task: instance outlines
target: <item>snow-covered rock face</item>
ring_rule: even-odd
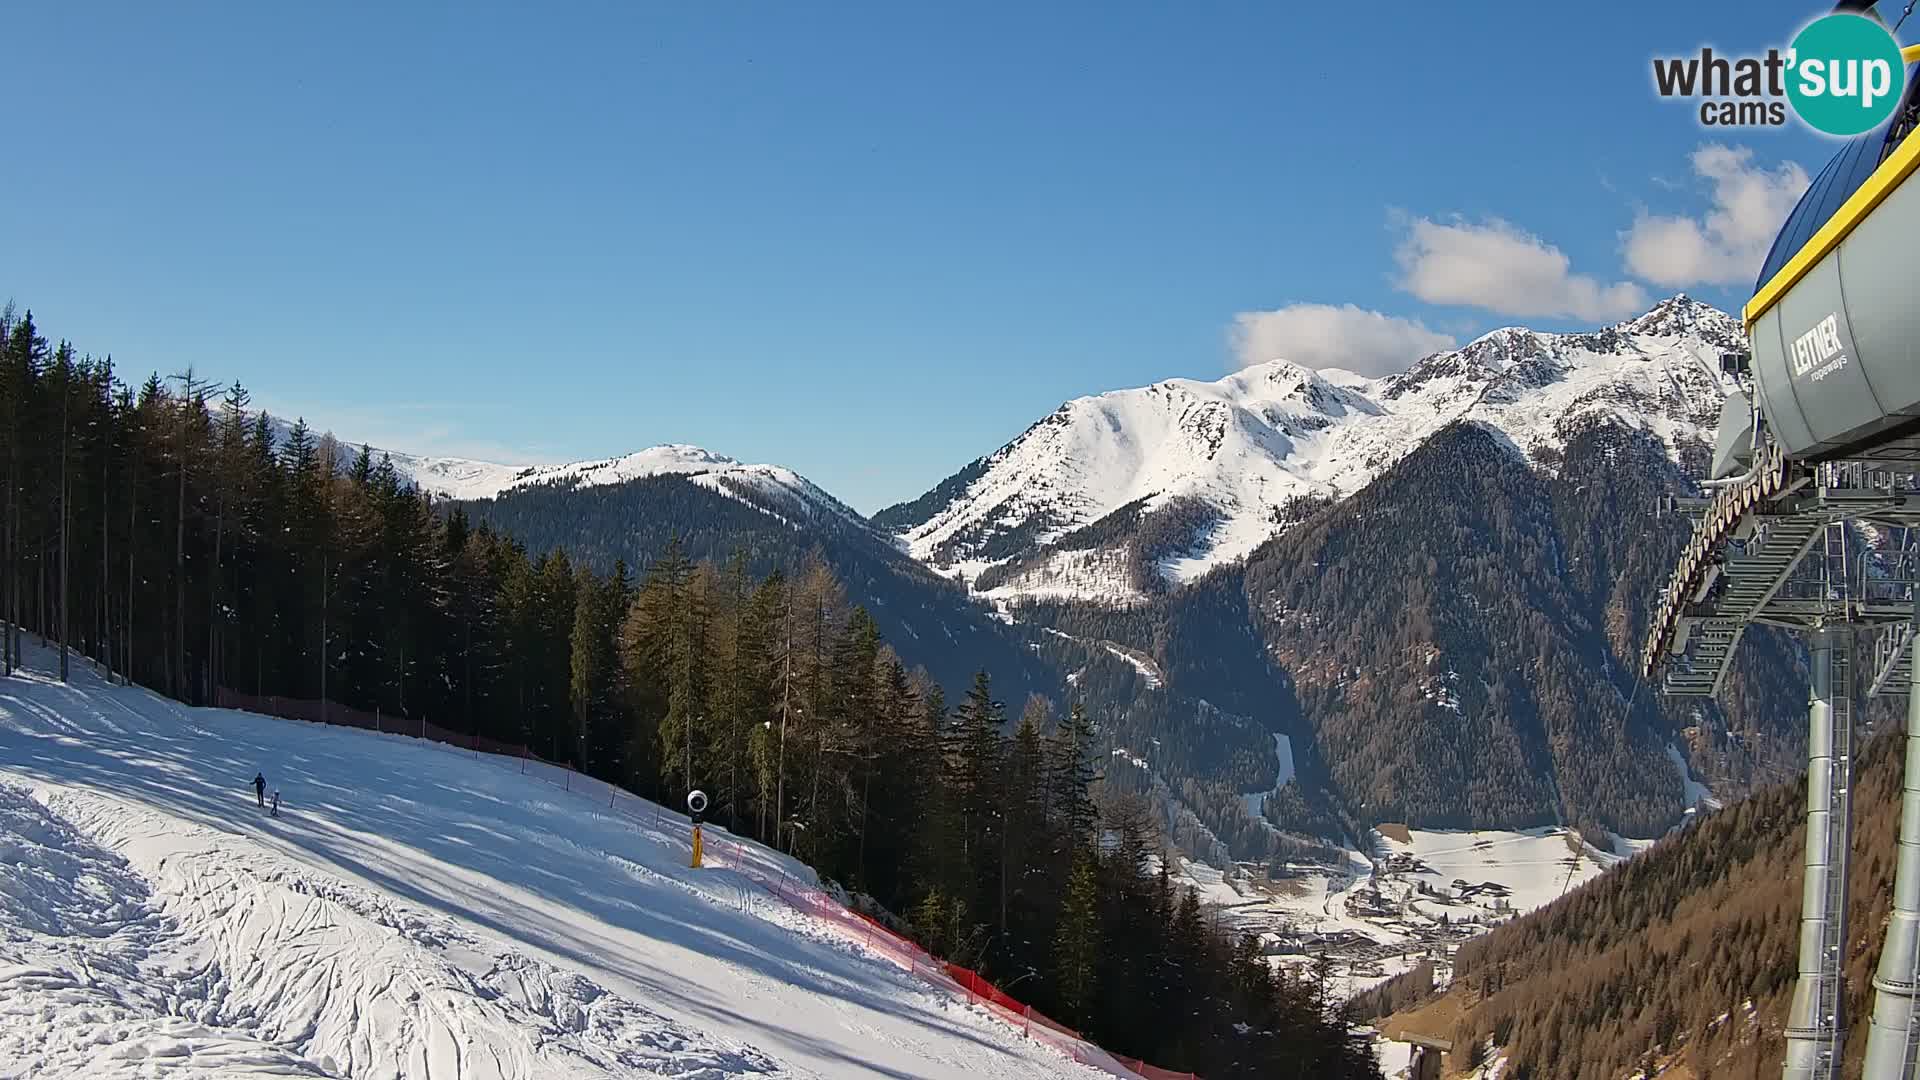
[[[1072,400],[985,460],[972,482],[902,533],[913,556],[945,573],[971,580],[990,567],[1021,556],[1021,572],[997,577],[985,594],[997,600],[1062,596],[1109,601],[1133,600],[1135,587],[1121,578],[1097,580],[1066,571],[1088,561],[1085,549],[1034,559],[1034,552],[1140,499],[1145,513],[1181,497],[1195,497],[1219,511],[1216,523],[1184,551],[1160,558],[1157,569],[1167,581],[1183,581],[1249,553],[1285,526],[1288,503],[1300,498],[1338,498],[1356,491],[1452,421],[1475,420],[1490,426],[1536,463],[1549,467],[1571,430],[1599,416],[1654,433],[1676,455],[1687,445],[1710,441],[1724,391],[1718,371],[1719,353],[1743,341],[1739,322],[1725,313],[1680,294],[1632,320],[1593,332],[1560,335],[1515,327],[1496,330],[1456,350],[1429,355],[1401,374],[1370,380],[1336,368],[1317,372],[1284,360],[1269,361],[1213,382],[1179,379]]]

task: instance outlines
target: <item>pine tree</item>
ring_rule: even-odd
[[[618,775],[615,762],[618,740],[613,737],[612,699],[614,691],[616,616],[618,597],[616,583],[599,581],[590,571],[582,569],[576,577],[575,616],[569,637],[571,668],[570,690],[577,741],[576,756],[582,770],[607,778]]]
[[[1169,1008],[1171,1025],[1187,1036],[1177,1041],[1178,1051],[1171,1056],[1174,1061],[1193,1060],[1198,1047],[1194,1036],[1204,1037],[1207,1017],[1210,1011],[1210,984],[1214,970],[1209,956],[1206,929],[1202,922],[1197,893],[1190,885],[1181,896],[1168,933],[1169,992],[1163,1000]]]
[[[948,900],[937,887],[929,889],[913,908],[911,918],[922,942],[934,957],[944,957],[952,955],[952,943],[949,939],[950,909]]]
[[[836,815],[822,815],[821,828],[832,830],[831,837],[843,840],[841,862],[848,877],[862,888],[872,888],[865,863],[874,767],[879,750],[879,715],[882,708],[879,665],[880,639],[878,627],[863,606],[854,608],[836,641],[833,652],[833,687],[827,731],[829,750],[819,765],[827,782],[843,793]],[[844,851],[847,837],[851,837],[851,854]]]
[[[921,802],[924,824],[914,838],[913,876],[921,889],[951,890],[965,879],[965,842],[956,790],[951,780],[955,750],[951,733],[953,724],[942,688],[928,680],[913,722],[914,735],[930,769],[915,775],[926,778],[927,789]]]
[[[55,630],[59,645],[59,677],[64,684],[70,677],[70,641],[72,629],[68,591],[72,481],[70,470],[73,384],[75,380],[75,360],[71,344],[62,340],[54,354],[49,390],[59,398],[59,438],[58,469],[55,475],[59,489],[58,506],[58,595]]]
[[[845,604],[845,591],[834,577],[821,552],[812,551],[793,588],[788,655],[793,685],[789,693],[799,704],[802,740],[797,747],[789,747],[788,769],[804,783],[804,816],[798,821],[788,820],[789,830],[800,825],[807,858],[817,862],[826,848],[827,836],[821,786],[827,775],[825,758],[830,749],[835,712],[831,699],[834,690],[829,655]],[[793,760],[793,749],[801,750],[800,761]]]
[[[791,707],[790,643],[783,632],[790,623],[790,596],[783,576],[776,570],[756,589],[752,603],[755,620],[763,636],[762,689],[766,695],[763,706],[754,713],[764,718],[749,728],[747,752],[754,781],[756,836],[771,838],[775,848],[781,847],[782,774],[784,737]]]
[[[1096,1000],[1100,923],[1098,879],[1091,850],[1082,848],[1075,857],[1059,919],[1055,950],[1055,977],[1062,1009],[1074,1024],[1086,1024]]]
[[[708,604],[713,579],[710,568],[703,564],[686,573],[672,625],[671,667],[668,673],[668,709],[661,726],[662,758],[679,778],[678,784],[667,782],[667,789],[683,795],[699,785],[709,754],[704,722],[708,687]]]
[[[172,626],[169,642],[172,660],[168,675],[168,687],[172,696],[189,701],[195,696],[188,665],[187,595],[188,587],[187,547],[187,521],[190,508],[189,477],[204,446],[208,422],[206,399],[210,386],[190,368],[172,377],[182,388],[175,403],[172,454],[175,478],[174,515]]]
[[[646,756],[657,764],[656,783],[666,790],[688,791],[693,785],[695,723],[701,706],[700,681],[704,631],[702,614],[691,610],[693,567],[675,540],[649,569],[623,628],[623,662],[630,681],[641,724],[636,737],[651,732],[655,741]]]
[[[1096,777],[1094,765],[1094,731],[1083,704],[1075,702],[1066,719],[1051,736],[1048,758],[1049,803],[1070,845],[1081,846],[1091,843],[1096,812],[1090,789]]]
[[[958,818],[962,879],[951,884],[955,895],[968,900],[971,911],[993,913],[998,907],[1000,832],[1003,823],[1001,755],[1003,705],[992,698],[990,676],[984,671],[978,673],[961,706],[956,710],[948,758],[950,796]]]
[[[21,627],[30,613],[23,562],[34,522],[25,485],[32,475],[42,428],[39,403],[42,392],[39,385],[47,355],[47,340],[39,334],[30,310],[10,327],[0,379],[0,402],[4,403],[6,422],[5,578],[6,599],[4,618],[7,634],[8,672],[19,666],[22,659]]]
[[[715,674],[711,689],[709,733],[712,765],[706,784],[717,816],[722,806],[730,829],[737,829],[746,754],[746,732],[751,721],[749,713],[754,700],[752,689],[757,661],[753,644],[752,614],[748,606],[748,583],[744,553],[736,551],[718,578],[713,598],[711,620]]]
[[[896,896],[909,892],[907,884],[919,858],[916,843],[930,826],[929,787],[938,779],[938,755],[931,738],[922,727],[922,687],[911,677],[890,647],[882,647],[876,663],[876,734],[866,799],[867,814],[862,837],[865,849],[862,882],[875,897]]]
[[[1005,751],[1002,804],[1004,826],[1000,831],[999,922],[1003,936],[1018,923],[1024,928],[1041,914],[1037,909],[1053,907],[1045,882],[1045,866],[1052,849],[1046,810],[1046,776],[1045,753],[1041,729],[1049,723],[1050,708],[1045,698],[1031,698]]]

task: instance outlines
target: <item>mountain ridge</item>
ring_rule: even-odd
[[[1339,368],[1314,369],[1277,357],[1211,381],[1177,378],[1072,398],[992,453],[974,459],[917,497],[863,515],[796,470],[772,463],[751,464],[699,446],[666,442],[619,455],[553,464],[512,464],[383,448],[397,470],[435,497],[471,503],[539,486],[586,488],[675,474],[792,523],[821,516],[878,533],[925,565],[997,605],[1053,598],[1128,604],[1188,582],[1221,564],[1242,560],[1302,516],[1299,507],[1351,496],[1454,420],[1480,421],[1505,438],[1528,460],[1552,470],[1572,430],[1596,414],[1654,433],[1675,459],[1709,440],[1724,390],[1710,353],[1737,345],[1741,335],[1734,317],[1680,292],[1630,319],[1593,330],[1552,334],[1517,325],[1495,328],[1457,348],[1426,355],[1399,373],[1370,379]]]
[[[1479,420],[1505,435],[1528,459],[1549,468],[1581,421],[1602,415],[1654,433],[1676,459],[1710,436],[1724,390],[1712,355],[1739,342],[1739,325],[1731,315],[1678,293],[1632,319],[1591,331],[1553,334],[1516,326],[1497,328],[1456,349],[1430,354],[1400,373],[1370,380],[1339,369],[1317,371],[1283,359],[1268,360],[1211,382],[1181,378],[1071,399],[990,455],[976,459],[916,500],[885,508],[870,520],[898,534],[917,558],[996,601],[1066,598],[1128,603],[1246,556],[1284,528],[1296,500],[1337,500],[1358,490],[1454,420]],[[1142,517],[1181,499],[1197,500],[1209,521],[1157,560],[1152,582],[1120,581],[1117,548],[1060,547],[1059,541],[1131,504]]]

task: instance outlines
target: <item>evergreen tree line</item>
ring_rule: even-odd
[[[1048,692],[1060,684],[1060,676],[1033,653],[1024,636],[969,598],[961,585],[936,575],[822,493],[772,480],[765,483],[721,472],[695,478],[678,474],[647,476],[621,483],[580,485],[566,478],[519,484],[490,498],[459,502],[475,525],[483,523],[538,552],[564,547],[572,560],[606,574],[622,559],[635,569],[649,565],[676,539],[689,559],[722,563],[744,554],[747,572],[759,578],[774,570],[798,566],[817,550],[849,593],[868,607],[884,637],[895,645],[909,667],[924,666],[943,686],[964,687],[977,669],[991,670],[1006,699],[1019,700],[1032,691]]]
[[[1013,725],[983,670],[953,709],[936,681],[904,664],[818,555],[793,567],[750,575],[744,558],[695,562],[673,543],[637,576],[622,562],[599,574],[557,548],[539,554],[423,494],[386,459],[255,411],[240,383],[216,389],[189,372],[126,386],[109,360],[83,356],[9,310],[0,319],[0,609],[5,673],[21,665],[27,633],[57,649],[60,677],[82,662],[193,704],[211,703],[221,687],[257,695],[326,700],[512,743],[658,800],[677,803],[692,786],[709,792],[711,820],[804,858],[824,877],[905,916],[919,940],[1117,1051],[1208,1076],[1377,1076],[1370,1054],[1321,983],[1275,971],[1251,942],[1223,935],[1155,864],[1162,842],[1142,801],[1118,795],[1096,804],[1096,724],[1080,706],[1057,717],[1049,700],[1032,696]]]

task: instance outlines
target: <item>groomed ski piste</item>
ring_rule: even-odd
[[[49,651],[29,647],[27,670],[0,682],[0,1077],[346,1077],[373,1080],[504,1080],[557,1077],[1088,1078],[1116,1072],[1074,1062],[1060,1046],[1032,1040],[963,996],[909,971],[833,919],[799,910],[753,882],[756,876],[812,884],[812,871],[778,853],[710,828],[705,868],[690,870],[687,819],[638,801],[611,811],[605,790],[565,790],[519,771],[520,763],[414,739],[178,704],[143,689],[115,687],[76,656],[70,686],[58,683]],[[278,818],[257,807],[250,783],[258,770],[283,797]]]

